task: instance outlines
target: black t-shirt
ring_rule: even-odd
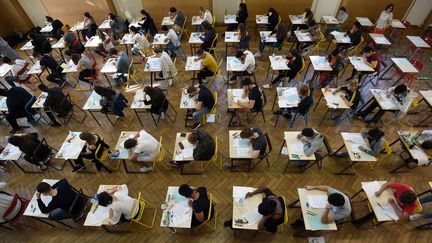
[[[248,95],[248,99],[250,100],[254,100],[255,102],[254,106],[252,108],[253,111],[257,111],[261,110],[262,106],[262,101],[261,96],[262,96],[261,92],[258,87],[259,86],[256,86],[250,90]]]
[[[57,63],[53,58],[47,55],[44,55],[40,61],[40,65],[48,68],[53,72],[57,72],[57,69],[59,65]]]
[[[340,88],[342,89],[341,90],[345,92],[346,96],[345,94],[346,99],[352,103],[352,104],[351,108],[354,109],[356,108],[360,100],[360,92],[357,88],[355,91],[351,91],[345,86]]]
[[[205,220],[206,219],[207,219],[210,207],[210,203],[209,199],[207,195],[207,189],[204,187],[198,187],[197,190],[198,191],[200,195],[199,198],[193,201],[192,206],[194,213],[199,213],[203,212]],[[195,214],[193,214],[193,216],[196,220],[195,215]]]
[[[57,195],[53,197],[52,196],[52,201],[46,207],[40,198],[37,200],[39,208],[40,209],[42,213],[48,213],[58,208],[60,208],[65,211],[68,212],[71,206],[77,195],[77,193],[73,190],[65,178],[55,183],[52,187],[53,189],[57,189]]]
[[[203,106],[208,108],[210,111],[213,107],[215,102],[213,95],[210,90],[206,87],[202,85],[200,85],[200,89],[197,100],[202,103]]]
[[[348,31],[348,35],[353,46],[354,45],[358,45],[360,43],[361,39],[361,33],[362,32],[358,31],[353,33],[349,32]]]
[[[254,133],[258,133],[259,135],[259,137],[255,139],[252,139],[251,142],[253,149],[254,150],[260,150],[260,155],[264,155],[266,151],[267,143],[266,137],[265,136],[261,130],[262,129],[256,128],[251,128]]]
[[[276,203],[276,208],[272,215],[265,223],[265,227],[266,231],[273,233],[276,233],[278,225],[282,224],[284,220],[284,216],[286,204],[285,206],[281,197],[278,198],[277,196],[272,193],[270,189],[267,188],[263,191],[266,197],[262,200],[265,201],[269,200],[277,202]],[[277,219],[275,219],[274,216],[281,216]]]

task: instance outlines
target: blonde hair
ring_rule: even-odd
[[[355,87],[356,88],[358,88],[358,80],[354,79],[355,80],[351,80],[351,81],[347,83]]]

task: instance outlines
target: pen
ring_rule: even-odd
[[[100,204],[96,204],[94,211],[93,209],[93,215],[97,209],[99,205]]]
[[[307,214],[313,216],[317,216],[317,214],[312,214],[314,213],[307,212]]]

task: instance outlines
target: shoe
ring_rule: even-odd
[[[341,117],[341,115],[337,114],[333,114],[335,113],[331,114],[331,119],[334,120],[335,120]]]
[[[423,215],[421,214],[414,214],[409,216],[410,221],[413,221],[423,218]]]
[[[160,115],[160,119],[163,120],[165,119],[165,115],[163,111]]]
[[[265,84],[264,83],[263,88],[268,89],[272,88],[271,87],[271,85],[269,84]]]
[[[224,221],[224,227],[231,227],[232,225],[232,219]]]
[[[257,52],[254,56],[255,57],[261,57],[262,56],[261,52]]]
[[[140,172],[147,173],[145,172],[149,172],[153,170],[153,167],[142,167],[141,169],[140,167]]]
[[[282,115],[282,112],[281,111],[277,111],[272,113],[275,115]]]
[[[171,160],[167,162],[168,164],[176,168],[179,168],[179,164],[175,161],[173,160]]]
[[[237,126],[241,123],[238,121],[233,121],[231,124],[231,126]]]
[[[200,123],[194,123],[193,127],[191,128],[194,130],[198,129],[201,125]]]
[[[364,120],[364,117],[358,114],[353,114],[352,117],[356,119],[363,120]]]
[[[13,129],[8,132],[13,134],[21,130],[21,128],[17,129]]]
[[[53,123],[49,126],[54,127],[59,127],[62,125],[60,123],[56,122],[54,123]]]
[[[0,182],[0,190],[3,190],[6,186],[6,182]]]
[[[191,120],[193,120],[193,116],[194,115],[190,114],[186,117],[186,119]]]
[[[291,113],[285,113],[287,114],[283,114],[282,116],[287,119],[291,119],[292,117]]]
[[[41,163],[40,162],[39,167],[42,169],[40,170],[44,170],[43,171],[47,169],[47,166]]]
[[[232,167],[231,163],[224,163],[223,166],[224,169],[230,169]]]

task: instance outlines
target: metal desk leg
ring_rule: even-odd
[[[349,166],[348,166],[340,171],[334,174],[337,175],[355,175],[355,173],[354,172],[350,173],[343,173],[347,170],[351,168],[352,170],[353,168],[353,166],[359,162],[355,161],[351,163],[350,162]]]
[[[313,111],[315,111],[320,102],[321,98],[322,100],[323,94],[320,95],[322,96],[320,96],[316,105]]]
[[[299,203],[299,199],[297,199],[291,203],[286,207],[291,208],[299,208],[301,207],[295,204]]]
[[[133,109],[142,127],[144,127],[139,115],[136,109]]]
[[[326,116],[330,110],[329,107],[323,116],[319,124],[319,127],[321,125]]]
[[[94,113],[90,110],[88,110],[90,114],[97,123],[100,127],[101,126],[99,122],[95,117],[93,114]]]

